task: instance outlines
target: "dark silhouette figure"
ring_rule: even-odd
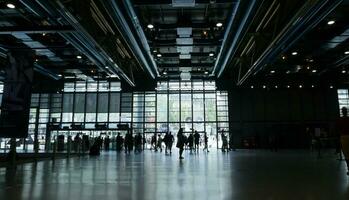
[[[119,132],[116,138],[116,151],[119,152],[121,151],[123,146],[124,140],[122,136],[120,134]]]
[[[345,108],[344,106],[342,109],[342,117],[338,119],[337,126],[339,131],[341,143],[342,150],[344,155],[348,170],[347,171],[347,175],[349,175],[349,119],[346,106]]]
[[[183,133],[183,128],[180,128],[177,134],[177,142],[176,147],[179,148],[179,159],[184,159],[184,157],[182,156],[184,148],[185,141]]]
[[[104,147],[106,151],[109,151],[110,147],[110,139],[108,135],[104,140]]]
[[[135,152],[139,152],[139,154],[142,150],[142,147],[143,139],[140,133],[138,133],[135,137]]]
[[[155,149],[153,150],[157,151],[157,136],[155,132],[151,139],[151,149]]]
[[[221,133],[222,145],[222,152],[224,152],[228,151],[228,142],[226,134],[225,136],[223,129]]]
[[[73,145],[73,150],[76,152],[80,151],[79,150],[79,146],[81,145],[81,141],[80,134],[79,132],[74,138]]]
[[[194,144],[194,135],[191,133],[188,137],[187,141],[188,139],[188,146],[190,150],[190,152],[192,152]]]
[[[195,130],[194,137],[195,147],[195,151],[197,151],[198,153],[199,148],[200,138],[200,134],[196,131]]]
[[[205,151],[209,152],[208,147],[208,137],[206,131],[204,134],[204,149],[202,150],[207,150]]]
[[[159,133],[157,140],[157,148],[161,149],[160,150],[161,153],[162,151],[162,141],[163,143],[161,135]]]
[[[131,151],[133,150],[133,145],[134,143],[132,134],[129,132],[125,135],[125,151],[126,155],[128,152],[128,154],[132,152]]]

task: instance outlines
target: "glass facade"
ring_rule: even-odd
[[[189,81],[185,82],[177,81],[163,81],[159,82],[155,91],[132,92],[121,92],[120,83],[103,81],[93,82],[86,82],[80,81],[71,83],[65,83],[64,88],[62,93],[45,94],[32,94],[29,127],[29,136],[18,149],[28,150],[32,150],[32,143],[35,130],[38,129],[39,136],[40,150],[45,150],[45,143],[52,141],[54,136],[46,131],[49,123],[59,124],[62,130],[65,130],[68,135],[75,132],[71,128],[73,124],[80,124],[83,129],[92,132],[96,129],[96,124],[104,124],[107,129],[103,132],[110,131],[117,131],[117,123],[128,124],[132,129],[133,133],[143,133],[148,137],[156,132],[159,133],[170,131],[176,134],[180,127],[184,128],[186,135],[195,130],[202,132],[207,132],[210,138],[210,142],[211,147],[216,147],[220,142],[218,135],[218,131],[229,132],[228,119],[228,97],[227,92],[221,91],[216,91],[215,81]],[[4,142],[0,148],[6,148]],[[47,134],[52,137],[46,139]]]
[[[349,109],[349,99],[348,90],[346,89],[338,89],[337,92],[338,96],[339,108],[340,112],[340,116],[342,116],[341,110],[343,107],[347,107],[345,108]]]

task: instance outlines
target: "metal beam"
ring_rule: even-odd
[[[238,86],[239,85],[243,84],[251,75],[260,72],[266,64],[274,59],[282,52],[286,51],[297,41],[306,33],[313,28],[319,23],[340,4],[344,0],[326,1],[318,1],[308,0],[291,19],[280,32],[265,50],[253,64],[244,75],[238,82]]]
[[[172,5],[172,0],[146,0],[148,1],[140,0],[134,0],[134,5],[137,6],[146,6],[163,5]],[[233,3],[237,1],[235,0],[213,0],[215,1],[209,0],[195,0],[195,4],[212,4],[212,2],[216,4],[222,4]]]
[[[0,34],[9,34],[20,33],[33,34],[48,33],[69,32],[76,31],[70,26],[36,26],[32,27],[14,26],[3,26],[1,27],[0,28]]]
[[[165,64],[158,64],[158,67],[161,68],[174,68],[191,67],[202,67],[204,68],[213,67],[214,63],[184,63],[186,64],[182,63],[176,64],[177,63],[173,64],[169,64],[163,63]]]

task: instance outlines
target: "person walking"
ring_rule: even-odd
[[[171,155],[172,153],[172,146],[174,141],[174,137],[170,131],[169,134],[169,139],[168,144],[168,148],[170,152]]]
[[[104,140],[104,147],[106,151],[109,151],[110,147],[110,139],[108,135]]]
[[[162,151],[162,143],[163,141],[161,136],[159,133],[157,141],[157,148],[161,149],[160,150],[161,153]]]
[[[142,150],[142,144],[143,140],[142,137],[140,133],[138,133],[135,137],[135,152],[136,152],[140,153]]]
[[[179,148],[179,159],[184,159],[184,157],[182,156],[184,148],[184,142],[185,144],[183,133],[183,128],[180,128],[177,134],[177,142],[176,147]]]
[[[205,151],[209,152],[208,147],[208,137],[206,132],[204,132],[204,147],[203,151],[207,150]]]
[[[133,137],[131,133],[129,132],[128,132],[125,137],[125,153],[128,154],[126,153],[130,154],[133,148]]]
[[[124,141],[123,137],[119,134],[121,133],[119,131],[116,138],[116,151],[119,152],[123,149],[122,148]]]
[[[194,134],[195,149],[194,149],[197,153],[199,150],[199,145],[200,139],[200,135],[196,130]]]
[[[347,175],[349,175],[349,119],[346,106],[341,109],[342,113],[342,117],[339,118],[337,122],[337,126],[339,131],[341,144],[342,149],[345,159],[347,166]]]
[[[190,135],[188,137],[188,144],[190,152],[191,154],[194,146],[194,136],[191,132]]]

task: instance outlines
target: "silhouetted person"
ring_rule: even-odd
[[[206,131],[204,134],[204,149],[202,150],[207,150],[205,151],[209,152],[208,147],[208,137]]]
[[[73,144],[73,148],[75,152],[78,152],[79,150],[79,146],[80,148],[81,142],[80,133],[78,133],[74,138]]]
[[[343,116],[342,117],[338,119],[337,126],[339,131],[341,143],[342,150],[346,161],[347,167],[347,175],[349,175],[349,119],[346,106],[342,108],[342,112]]]
[[[133,143],[134,143],[132,134],[128,131],[126,135],[125,136],[125,153],[130,153],[132,151],[133,147]]]
[[[155,132],[151,139],[151,150],[153,148],[156,152],[157,150],[157,136]]]
[[[165,135],[163,140],[165,144],[165,154],[169,154],[168,153],[169,150],[170,154],[172,154],[172,144],[173,146],[174,139],[173,134],[172,136],[171,132],[167,132],[166,135]]]
[[[172,153],[172,146],[174,141],[174,137],[170,131],[169,135],[168,148],[170,152],[171,155]]]
[[[197,131],[195,131],[194,136],[195,149],[198,153],[199,148],[200,136],[200,135]]]
[[[157,140],[157,148],[161,149],[160,150],[161,153],[162,151],[162,138],[160,134],[159,133]]]
[[[120,135],[120,134],[119,132],[116,138],[116,149],[119,153],[122,149],[122,148],[124,141],[123,137]]]
[[[222,151],[224,152],[228,151],[228,142],[226,134],[225,136],[223,129],[221,133],[222,145]]]
[[[179,159],[184,159],[184,157],[182,156],[184,148],[185,138],[184,140],[183,129],[184,128],[180,128],[177,134],[177,142],[176,147],[179,148]]]
[[[135,137],[135,152],[141,152],[142,150],[142,145],[143,141],[142,137],[140,133],[138,133]]]
[[[192,152],[194,144],[194,136],[191,132],[187,139],[188,140],[188,144],[190,151],[191,152]]]
[[[110,147],[110,139],[108,135],[104,140],[104,147],[106,151],[109,151]]]

